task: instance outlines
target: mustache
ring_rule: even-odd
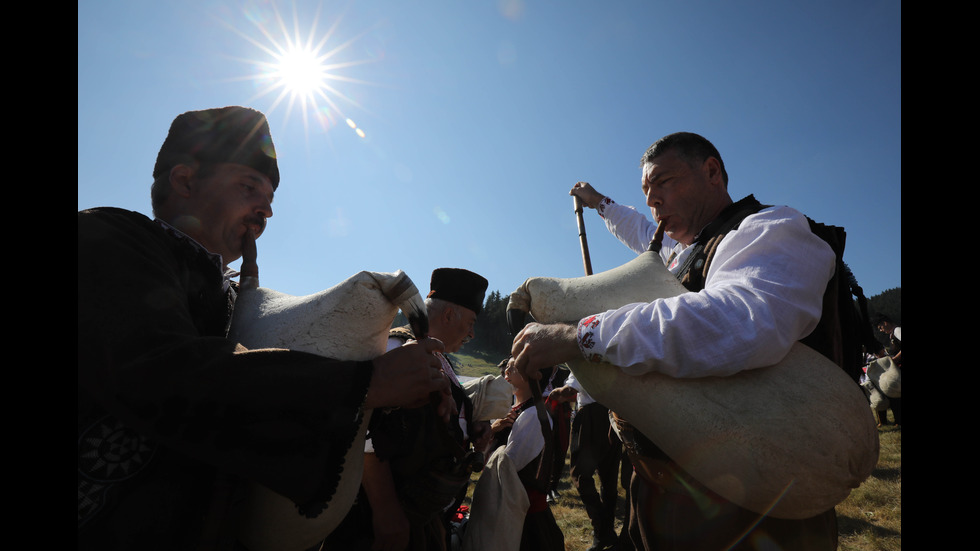
[[[259,234],[265,231],[265,226],[268,222],[265,216],[250,216],[245,219],[245,223],[251,226],[258,226],[259,230]]]
[[[249,216],[244,221],[246,225],[250,226],[254,226],[258,228],[258,230],[256,233],[256,237],[264,232],[267,224],[267,219],[262,216]]]

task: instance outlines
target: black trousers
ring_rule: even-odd
[[[607,408],[597,403],[591,403],[580,408],[573,417],[570,445],[570,473],[572,481],[582,500],[585,509],[592,523],[595,537],[606,541],[615,537],[614,525],[616,501],[618,493],[619,467],[623,451],[621,442],[615,438],[610,439],[610,425]],[[598,474],[599,488],[597,489],[593,478],[593,474]]]

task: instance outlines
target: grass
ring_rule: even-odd
[[[880,454],[877,466],[869,478],[851,493],[848,498],[836,507],[838,521],[839,551],[901,551],[901,429],[892,424],[894,420],[889,413],[890,424],[879,429]],[[552,511],[564,534],[566,551],[586,551],[593,541],[591,525],[576,491],[570,481],[566,456],[566,466],[558,488],[561,498],[552,507]],[[462,364],[460,375],[477,376],[498,372],[495,364],[475,357],[457,354],[453,357]],[[617,533],[621,528],[626,505],[624,489],[620,488],[620,497],[617,507]],[[477,479],[478,473],[470,486],[470,495]]]
[[[879,431],[880,452],[877,466],[868,479],[858,488],[852,491],[849,497],[836,507],[841,551],[896,551],[901,549],[901,429],[892,424],[882,427]],[[889,412],[889,421],[894,421]]]
[[[478,355],[462,353],[457,352],[450,355],[453,360],[459,367],[458,374],[463,376],[478,377],[489,374],[498,375],[500,371],[497,365],[503,358],[490,358],[483,355]]]

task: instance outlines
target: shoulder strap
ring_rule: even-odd
[[[876,342],[872,333],[866,299],[852,272],[843,261],[846,233],[843,228],[819,223],[807,217],[812,232],[829,244],[835,254],[835,272],[824,293],[822,317],[814,331],[801,341],[841,366],[855,381],[859,380],[863,361],[861,346],[874,347]],[[750,195],[726,208],[718,218],[704,229],[698,237],[688,258],[676,275],[687,290],[695,292],[704,288],[704,282],[716,249],[727,233],[737,228],[743,219],[767,207]]]
[[[711,260],[718,245],[727,233],[737,228],[743,219],[767,207],[757,201],[752,194],[725,208],[720,215],[703,229],[696,239],[691,252],[675,276],[689,291],[696,292],[704,288],[707,271]]]
[[[825,292],[822,317],[816,329],[801,341],[838,364],[855,382],[859,381],[864,363],[862,345],[872,350],[877,346],[871,327],[866,298],[854,275],[843,260],[847,232],[843,228],[816,222],[807,217],[811,231],[830,245],[835,254],[835,272]]]

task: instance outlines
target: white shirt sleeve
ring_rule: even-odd
[[[628,247],[638,254],[646,252],[655,233],[657,225],[633,207],[619,204],[607,197],[602,200],[597,211],[603,219],[608,231]],[[666,260],[670,251],[678,243],[666,235],[662,238],[661,257]]]
[[[638,254],[646,251],[657,227],[651,220],[631,206],[623,205],[617,203],[607,197],[602,200],[598,206],[597,211],[605,223],[608,230],[623,243]]]
[[[566,385],[577,390],[576,400],[578,409],[595,401],[582,387],[580,382],[575,378],[574,373],[570,373],[566,380]]]
[[[538,456],[544,450],[544,439],[539,422],[537,418],[536,408],[532,406],[521,413],[513,424],[504,452],[511,459],[517,471],[522,469]],[[553,424],[548,416],[549,424]]]
[[[823,294],[835,268],[835,255],[829,245],[811,231],[806,217],[789,207],[774,207],[745,218],[737,230],[730,232],[722,241],[712,262],[702,291],[646,303],[633,304],[585,318],[579,322],[579,344],[585,357],[618,365],[624,372],[635,375],[656,371],[675,377],[725,376],[746,369],[772,365],[782,359],[794,343],[810,333],[820,319]],[[660,255],[670,254],[665,246]]]

